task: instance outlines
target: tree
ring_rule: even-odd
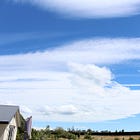
[[[84,139],[91,140],[92,140],[92,139],[91,135],[87,134],[85,134]]]
[[[24,136],[25,124],[25,120],[21,114],[20,115],[21,126],[18,128],[17,133],[16,140],[24,140]]]

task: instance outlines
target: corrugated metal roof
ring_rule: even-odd
[[[12,119],[16,113],[19,109],[19,107],[17,106],[1,105],[0,106],[0,123],[4,124],[8,124]]]

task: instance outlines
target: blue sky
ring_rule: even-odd
[[[33,117],[33,127],[40,128],[44,127],[49,124],[53,127],[61,126],[65,128],[75,126],[73,127],[83,129],[90,128],[100,130],[114,130],[118,129],[133,130],[140,130],[139,122],[140,116],[139,102],[140,96],[140,38],[140,31],[139,27],[140,21],[140,0],[129,1],[129,0],[113,2],[110,0],[100,1],[102,0],[77,0],[76,2],[73,0],[66,1],[62,0],[42,0],[38,1],[34,0],[1,0],[0,3],[0,98],[0,104],[6,104],[19,105],[21,109],[21,113],[26,117],[32,115]]]

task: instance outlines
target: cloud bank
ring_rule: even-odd
[[[103,0],[70,0],[64,1],[66,0],[33,0],[15,0],[13,1],[19,2],[23,2],[30,3],[34,5],[36,5],[44,9],[56,12],[66,16],[66,17],[70,17],[87,18],[102,18],[119,17],[124,17],[129,16],[136,15],[140,13],[140,0],[118,0],[117,1],[107,0],[101,1]]]
[[[47,50],[43,52],[16,55],[0,56],[0,103],[9,104],[17,104],[21,106],[21,110],[24,115],[33,115],[35,120],[49,121],[82,122],[94,122],[119,119],[129,117],[140,113],[140,109],[137,108],[140,104],[139,100],[140,96],[140,90],[132,90],[114,80],[115,75],[109,70],[109,65],[127,62],[131,60],[140,60],[140,38],[136,38],[132,39],[92,39],[80,41],[76,41],[56,48],[52,50]]]
[[[91,63],[99,65],[115,64],[120,63],[131,60],[135,60],[140,59],[140,38],[136,38],[120,39],[118,38],[114,39],[109,38],[105,39],[90,39],[79,41],[75,41],[58,47],[52,50],[46,51],[42,53],[38,52],[34,53],[23,54],[22,57],[19,55],[0,56],[0,64],[4,66],[0,68],[0,70],[4,70],[6,68],[10,65],[11,65],[11,69],[21,69],[25,68],[29,70],[34,68],[34,70],[44,69],[57,71],[60,70],[66,70],[67,65],[72,62],[77,63],[89,64]]]

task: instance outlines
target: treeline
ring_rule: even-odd
[[[33,129],[32,130],[32,139],[30,140],[44,140],[51,139],[56,140],[60,138],[69,139],[73,139],[73,140],[77,139],[80,135],[79,135],[75,133],[73,133],[69,131],[62,129],[64,128],[58,127],[56,129],[52,130],[51,131],[49,126],[48,126],[44,129],[39,130]]]
[[[73,128],[69,128],[66,130],[61,127],[58,127],[52,130],[49,125],[44,129],[38,130],[33,128],[32,131],[31,136],[32,134],[32,139],[30,140],[48,140],[48,139],[52,140],[56,140],[60,138],[69,139],[75,140],[81,138],[79,137],[84,137],[84,139],[88,139],[90,140],[92,135],[93,136],[95,135],[98,136],[128,136],[139,135],[140,137],[140,132],[125,132],[124,130],[112,132],[107,130],[103,131],[95,131],[90,129],[84,130],[80,130],[76,129],[76,130]],[[23,117],[21,115],[21,126],[18,130],[17,136],[16,140],[24,140],[25,121]]]
[[[125,132],[124,130],[112,132],[110,131],[94,131],[90,129],[86,130],[77,130],[76,128],[76,130],[72,128],[71,130],[70,128],[66,130],[61,127],[57,127],[56,129],[52,130],[51,131],[50,126],[47,126],[46,129],[36,130],[37,129],[32,129],[32,140],[44,140],[51,139],[56,140],[60,138],[68,139],[72,139],[75,140],[80,138],[81,137],[85,138],[83,139],[88,139],[90,140],[91,138],[91,136],[96,136],[94,135],[99,136],[126,136],[139,135],[140,137],[140,132]]]
[[[56,129],[51,130],[49,125],[44,129],[42,129],[38,130],[33,128],[32,131],[31,136],[32,134],[32,139],[30,140],[49,140],[47,139],[54,140],[58,140],[59,138],[70,139],[75,140],[80,138],[81,137],[85,138],[83,139],[88,139],[90,140],[92,136],[121,136],[126,136],[139,135],[140,137],[140,132],[125,132],[124,130],[113,132],[105,130],[107,131],[94,131],[90,129],[86,130],[71,129],[70,128],[66,130],[61,127],[57,127]],[[23,129],[20,128],[20,131],[17,131],[22,133],[18,133],[17,138],[17,140],[23,140],[24,138],[24,133]]]

